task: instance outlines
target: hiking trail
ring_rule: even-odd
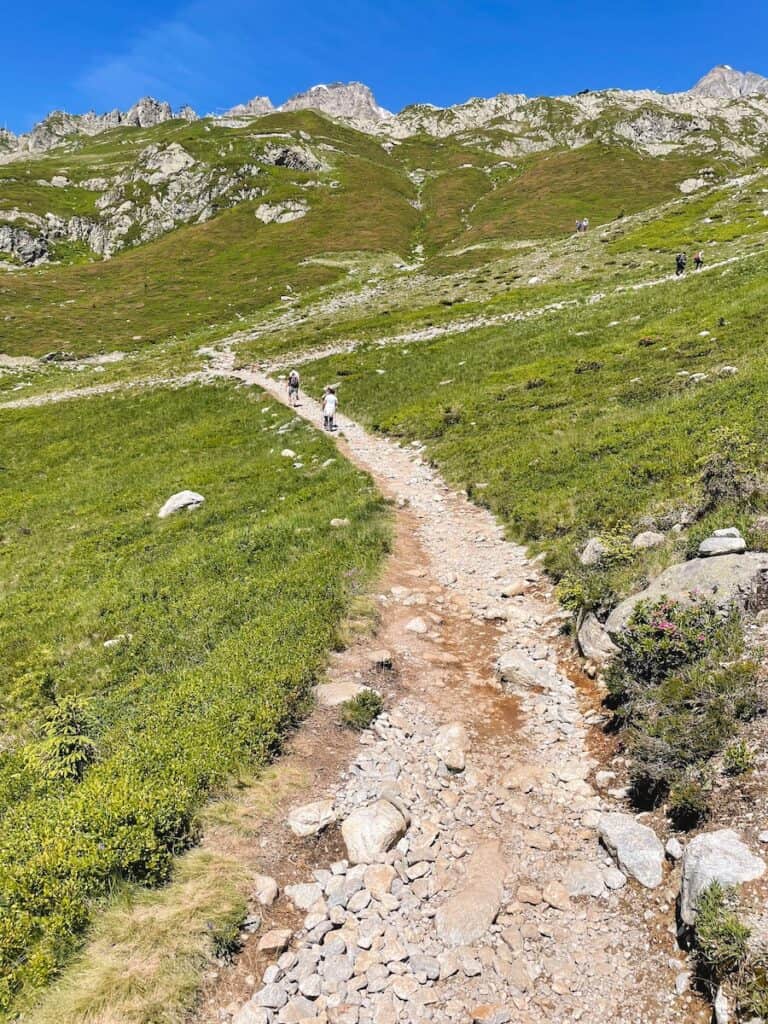
[[[600,721],[599,701],[574,664],[551,587],[525,549],[507,541],[493,517],[447,486],[413,446],[402,447],[340,415],[336,437],[340,452],[371,477],[395,508],[395,544],[376,592],[380,621],[376,639],[362,638],[332,659],[327,682],[349,688],[373,682],[387,697],[387,708],[350,755],[343,742],[334,765],[334,750],[313,751],[323,764],[316,781],[290,803],[332,800],[338,821],[385,793],[411,821],[403,839],[373,867],[349,867],[337,825],[301,842],[302,856],[283,819],[263,842],[263,874],[275,877],[283,893],[271,909],[257,908],[265,923],[234,964],[214,973],[195,1019],[198,1023],[234,1019],[235,1024],[311,1021],[344,1024],[515,1022],[605,1021],[614,1024],[668,1024],[709,1020],[709,1010],[675,985],[687,965],[673,934],[675,888],[670,879],[652,893],[625,879],[599,844],[595,830],[601,809],[622,809],[620,802],[600,795],[590,782],[596,763],[588,747],[589,724]],[[225,352],[213,372],[260,387],[277,401],[287,403],[287,389],[261,369],[233,371],[234,357]],[[455,724],[465,770],[449,772],[443,760],[439,729]],[[319,404],[303,394],[297,414],[316,425],[323,423]],[[371,649],[391,651],[393,670],[372,669]],[[497,659],[524,666],[500,683]],[[274,940],[264,930],[288,923],[291,930]]]

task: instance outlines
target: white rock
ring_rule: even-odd
[[[444,726],[438,730],[434,745],[434,752],[445,764],[450,770],[459,772],[464,770],[466,763],[466,755],[470,745],[468,732],[462,723],[455,722]]]
[[[661,884],[663,876],[664,848],[653,830],[636,821],[631,815],[620,813],[608,813],[602,815],[598,827],[598,833],[605,846],[614,858],[621,870],[647,888],[656,888]]]
[[[696,919],[698,900],[707,888],[715,881],[724,886],[733,886],[761,877],[765,871],[765,861],[751,853],[734,830],[726,829],[700,834],[690,841],[685,850],[682,861],[680,913],[683,921],[692,926]]]
[[[386,799],[379,799],[368,805],[357,809],[343,822],[341,830],[346,847],[349,861],[353,864],[369,864],[375,862],[384,853],[393,847],[406,832],[407,822],[400,810]]]
[[[607,553],[607,549],[604,543],[598,537],[593,537],[588,541],[579,558],[582,565],[591,566],[598,564],[604,558]]]
[[[302,911],[307,911],[317,903],[322,898],[323,894],[322,887],[316,883],[306,883],[286,886],[285,890],[285,895],[289,898],[296,908]]]
[[[292,459],[296,458],[296,452],[289,448],[286,448],[281,451],[281,456],[285,458]]]
[[[684,850],[682,845],[676,837],[670,837],[665,845],[665,852],[671,859],[676,861],[681,859],[683,856]]]
[[[292,832],[299,837],[308,837],[317,834],[335,821],[336,817],[333,800],[320,800],[294,809],[289,813],[287,821]]]
[[[257,875],[254,880],[253,896],[262,906],[271,906],[277,898],[279,891],[278,885],[275,879],[269,876],[263,875]]]
[[[204,503],[205,499],[203,496],[193,491],[187,490],[176,493],[170,497],[158,512],[158,517],[163,519],[183,509],[194,510],[198,508]]]
[[[733,538],[742,539],[742,536],[737,527],[729,527],[728,528],[718,529],[713,532],[712,536],[716,538]]]
[[[428,631],[428,626],[424,619],[420,617],[415,617],[408,622],[405,627],[406,631],[420,635],[425,635]]]
[[[646,531],[639,534],[633,539],[632,544],[633,548],[642,550],[655,548],[661,546],[665,540],[664,534],[653,531]]]

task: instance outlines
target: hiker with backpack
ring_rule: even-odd
[[[687,254],[684,252],[680,252],[676,257],[676,276],[679,277],[683,275],[685,271],[687,263]]]
[[[336,412],[338,402],[334,387],[328,387],[325,388],[322,404],[323,420],[324,429],[331,431],[336,430],[335,421]]]
[[[299,404],[299,396],[300,380],[299,373],[294,369],[289,372],[287,385],[288,391],[289,404],[296,408]]]
[[[700,270],[704,263],[703,251],[697,251],[694,256],[694,262],[695,270]]]

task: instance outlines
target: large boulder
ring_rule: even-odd
[[[583,656],[598,665],[602,665],[612,657],[618,649],[611,639],[609,635],[597,618],[593,613],[589,613],[585,617],[578,631],[578,646]]]
[[[606,813],[601,815],[598,825],[598,833],[603,843],[623,873],[634,878],[644,887],[652,889],[658,887],[662,882],[665,857],[664,848],[653,830],[643,825],[630,815],[622,813]]]
[[[688,925],[693,925],[696,918],[699,898],[714,881],[724,886],[731,886],[750,881],[762,876],[765,871],[765,861],[753,854],[733,830],[725,829],[698,835],[686,847],[683,855],[680,900],[681,919]]]
[[[341,829],[349,861],[353,864],[369,864],[375,862],[402,838],[407,829],[407,822],[401,810],[388,800],[380,798],[369,805],[355,809],[343,823]]]
[[[470,859],[463,887],[437,910],[436,925],[438,937],[443,944],[450,946],[465,946],[474,944],[486,933],[495,920],[501,907],[507,864],[502,854],[501,844],[493,839],[480,845]]]
[[[663,572],[644,590],[626,599],[614,609],[606,623],[606,628],[613,637],[625,628],[637,604],[641,601],[658,602],[662,597],[688,605],[692,604],[695,597],[704,597],[723,609],[735,604],[738,608],[760,609],[768,604],[768,553],[733,554],[712,558],[699,558],[670,566]]]
[[[170,497],[158,512],[158,517],[164,519],[181,510],[193,510],[198,508],[204,503],[205,499],[203,496],[193,491],[187,490],[176,493]]]

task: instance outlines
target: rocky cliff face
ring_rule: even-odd
[[[318,85],[305,92],[294,96],[280,107],[281,111],[312,109],[320,111],[330,116],[362,125],[374,125],[393,116],[390,112],[378,105],[370,88],[359,82],[353,82],[348,84],[336,83],[329,85]]]
[[[768,97],[768,79],[753,72],[739,72],[727,65],[720,65],[703,77],[691,90],[691,95],[709,97],[719,99],[738,99],[744,97],[763,95]]]

